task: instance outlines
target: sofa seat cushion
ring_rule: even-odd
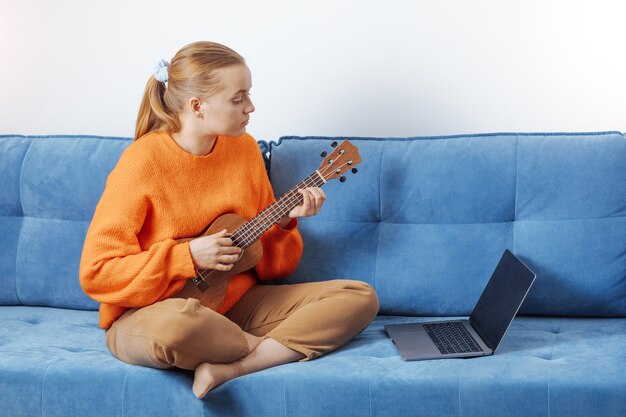
[[[115,359],[106,349],[103,331],[97,328],[97,312],[38,307],[0,307],[0,414],[9,416],[142,416],[165,415],[203,416],[212,415],[291,416],[315,415],[384,416],[412,415],[431,416],[523,415],[528,416],[624,416],[626,410],[626,318],[601,319],[517,317],[495,356],[480,358],[405,362],[400,359],[393,344],[384,332],[384,324],[428,320],[424,318],[380,316],[363,332],[344,347],[317,360],[284,365],[239,378],[217,388],[200,402],[191,393],[192,373],[187,371],[166,371],[128,365]]]

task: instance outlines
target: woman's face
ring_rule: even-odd
[[[239,136],[245,132],[251,114],[255,109],[250,97],[250,90],[252,86],[250,69],[245,65],[235,65],[216,70],[215,75],[219,78],[222,88],[207,99],[202,101],[203,124],[207,134],[214,135]]]

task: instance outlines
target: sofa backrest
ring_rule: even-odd
[[[78,277],[79,263],[85,236],[98,201],[103,191],[107,176],[117,162],[123,150],[132,142],[127,139],[84,136],[0,136],[0,229],[4,238],[0,241],[0,305],[34,305],[97,310],[98,304],[87,296],[80,287]]]
[[[348,173],[345,184],[334,180],[323,186],[328,198],[320,215],[299,221],[306,248],[301,263],[288,282],[301,282],[339,278],[359,279],[371,283],[378,292],[383,313],[422,315],[469,315],[505,247],[513,251],[539,275],[521,311],[527,314],[590,316],[626,316],[626,140],[623,134],[611,132],[591,134],[505,134],[410,138],[349,138],[359,149],[363,160],[356,175]],[[0,136],[0,249],[0,305],[34,305],[97,310],[98,304],[85,295],[78,283],[78,267],[85,235],[108,176],[131,139],[89,136],[11,136]],[[259,142],[269,156],[270,179],[278,197],[317,168],[321,150],[331,150],[330,143],[341,138],[285,137],[277,143]]]
[[[382,313],[441,316],[469,315],[505,248],[509,249],[539,275],[520,312],[526,314],[582,316],[626,316],[626,138],[619,131],[587,134],[497,134],[402,138],[348,138],[359,150],[363,160],[356,175],[346,174],[347,182],[332,181],[323,186],[328,199],[318,216],[301,219],[299,228],[305,243],[304,255],[290,282],[302,282],[340,278],[364,280],[374,286],[379,296]],[[310,137],[284,137],[277,143],[270,143],[270,176],[277,198],[316,169],[321,162],[320,152],[332,150],[330,143],[344,138]]]

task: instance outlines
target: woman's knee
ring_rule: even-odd
[[[378,313],[379,309],[379,302],[375,289],[368,283],[363,281],[351,280],[339,280],[342,284],[343,289],[345,290],[355,306],[364,317],[369,317],[370,321],[374,319]]]
[[[378,297],[376,292],[372,286],[365,282],[361,282],[362,287],[361,291],[363,294],[364,302],[364,310],[372,317],[372,321],[376,317],[379,311],[380,306]]]

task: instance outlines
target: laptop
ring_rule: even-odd
[[[506,249],[471,314],[469,319],[405,324],[390,324],[385,326],[385,330],[396,346],[403,360],[417,360],[474,357],[494,354],[525,298],[536,277],[534,273],[510,251]]]

